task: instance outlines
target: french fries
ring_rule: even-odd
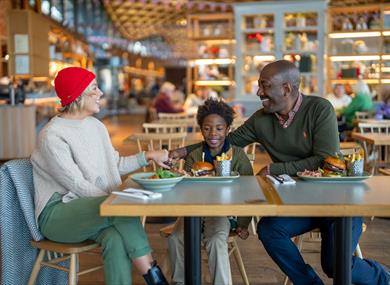
[[[221,156],[216,156],[216,160],[219,161],[229,160],[231,159],[229,155],[225,153],[222,153]]]

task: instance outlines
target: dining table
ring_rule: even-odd
[[[201,261],[200,254],[201,232],[201,216],[260,216],[291,217],[335,217],[335,234],[334,261],[335,274],[333,284],[342,285],[351,284],[351,253],[352,217],[357,216],[375,216],[390,217],[390,197],[388,190],[389,178],[385,176],[372,176],[365,180],[357,178],[350,181],[342,178],[323,181],[315,179],[307,180],[295,179],[296,183],[292,185],[273,185],[266,177],[252,176],[243,176],[230,180],[215,180],[185,178],[171,190],[163,193],[160,199],[146,200],[139,200],[111,194],[100,206],[100,215],[105,216],[147,216],[184,217],[185,284],[194,285],[201,285]],[[122,188],[131,187],[140,187],[133,180],[129,179],[123,183]]]

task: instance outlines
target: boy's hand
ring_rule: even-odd
[[[238,226],[235,230],[236,233],[241,239],[246,240],[248,238],[249,234],[249,232],[247,228],[246,227],[242,227]]]

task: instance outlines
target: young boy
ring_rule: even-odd
[[[212,164],[215,159],[223,153],[232,153],[232,171],[238,172],[241,175],[253,175],[252,166],[244,151],[239,147],[230,145],[226,138],[233,120],[234,112],[232,108],[222,101],[209,98],[205,101],[204,105],[200,106],[197,113],[197,121],[201,129],[204,140],[203,144],[188,155],[184,167],[187,172],[191,172],[192,163],[203,160]],[[229,284],[229,274],[230,268],[227,242],[231,227],[228,217],[204,217],[202,220],[202,237],[208,256],[208,262],[210,274],[214,285],[225,285]],[[184,284],[184,271],[183,228],[184,226],[183,219],[179,218],[176,224],[174,232],[168,238],[169,251],[172,267],[172,278],[173,284]],[[247,227],[251,218],[239,218],[238,221],[237,233],[241,238],[246,239],[248,235]]]

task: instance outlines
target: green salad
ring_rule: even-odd
[[[179,175],[179,174],[171,172],[171,171],[160,168],[161,169],[157,169],[156,173],[154,174],[159,177],[158,178],[162,179],[167,178],[171,178],[178,177]]]

